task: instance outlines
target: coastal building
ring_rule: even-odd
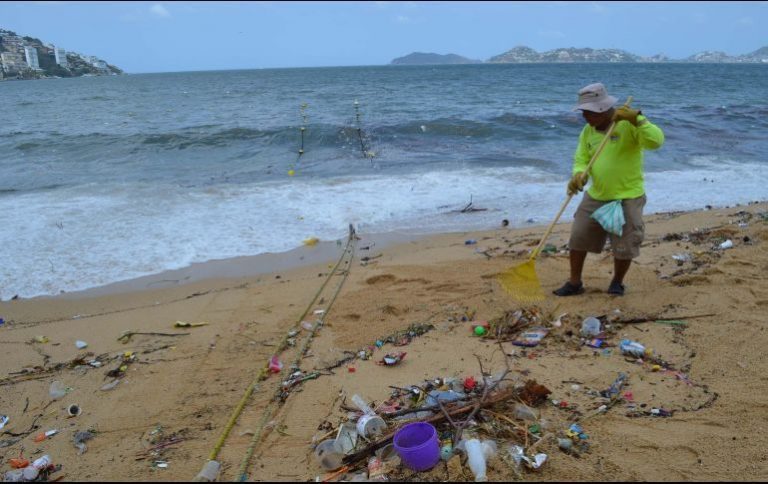
[[[24,57],[17,53],[13,52],[2,52],[0,55],[0,60],[2,61],[3,69],[4,73],[17,73],[23,69],[27,67]]]
[[[55,58],[57,64],[62,67],[68,67],[68,63],[65,49],[61,48],[54,48]]]
[[[25,46],[24,51],[27,65],[31,68],[36,70],[40,70],[37,50],[35,47]]]

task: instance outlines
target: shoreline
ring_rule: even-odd
[[[145,276],[137,277],[76,291],[30,297],[20,297],[15,300],[49,300],[54,299],[75,300],[103,296],[163,289],[214,280],[234,280],[251,278],[326,263],[337,259],[342,251],[337,241],[320,241],[314,246],[303,245],[284,252],[273,253],[269,252],[260,254],[213,260],[197,263],[178,269],[167,270]],[[462,230],[450,232],[430,232],[399,231],[367,234],[358,233],[360,247],[371,246],[371,256],[376,249],[382,249],[432,237],[466,234],[482,234],[501,231],[539,230],[545,228],[549,222],[543,224],[535,223],[520,227],[499,227],[480,230]],[[644,214],[644,219],[672,214],[723,210],[768,202],[767,200],[753,201],[746,203],[720,207],[707,206],[697,210],[672,210]],[[571,222],[561,217],[556,228]],[[364,257],[364,253],[357,256]]]

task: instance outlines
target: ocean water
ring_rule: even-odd
[[[169,73],[0,83],[3,112],[0,136],[0,299],[49,295],[85,289],[215,259],[290,250],[309,237],[331,240],[345,237],[349,222],[365,233],[400,231],[425,233],[495,228],[506,218],[515,226],[547,223],[562,203],[577,139],[584,122],[573,108],[578,88],[600,80],[622,101],[628,96],[666,133],[666,143],[660,150],[646,152],[647,213],[728,205],[767,199],[768,166],[768,65],[553,65],[527,65],[392,66]],[[471,200],[482,212],[455,214]],[[578,202],[574,200],[562,220],[569,219]]]

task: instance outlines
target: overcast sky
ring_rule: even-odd
[[[522,44],[540,51],[561,47],[617,48],[646,56],[662,53],[674,58],[683,58],[704,50],[719,50],[731,55],[746,54],[768,44],[768,1],[756,2],[343,2],[5,2],[0,2],[0,27],[31,36],[81,54],[96,55],[130,73],[288,67],[379,65],[413,52],[453,53],[482,61]]]

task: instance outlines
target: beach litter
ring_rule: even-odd
[[[402,362],[406,355],[406,352],[401,352],[397,353],[391,353],[384,356],[377,364],[385,366],[393,366],[397,365]]]
[[[74,434],[73,440],[73,445],[78,449],[80,456],[87,451],[87,447],[85,444],[86,441],[93,439],[94,435],[91,431],[79,431]]]
[[[522,333],[519,338],[515,339],[512,343],[513,345],[527,347],[532,347],[536,346],[546,337],[549,332],[549,329],[542,327],[538,327]]]
[[[190,328],[204,326],[210,324],[207,322],[192,323],[180,321],[176,321],[174,325],[174,327],[181,328]]]
[[[72,390],[70,387],[66,387],[59,381],[53,381],[49,388],[49,395],[52,400],[56,400],[63,397]]]

